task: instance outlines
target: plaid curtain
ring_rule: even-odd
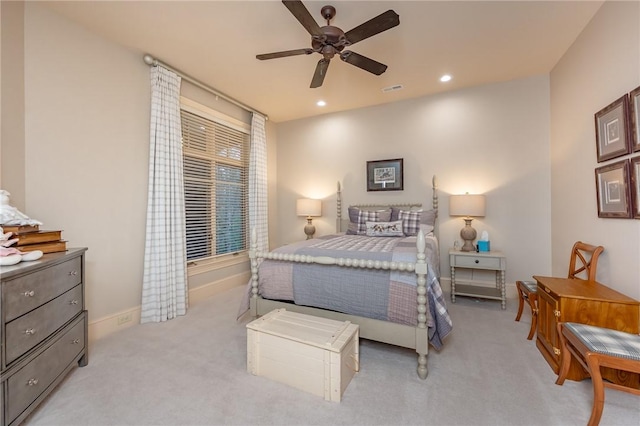
[[[166,321],[186,313],[188,302],[188,293],[186,267],[186,236],[183,175],[183,160],[181,140],[180,95],[181,78],[174,73],[160,66],[153,66],[151,70],[151,87],[150,150],[148,196],[142,301],[141,323]]]
[[[257,237],[257,249],[263,251],[268,251],[268,212],[267,189],[267,167],[266,138],[265,125],[266,121],[264,116],[254,112],[252,116],[251,133],[250,166],[249,164],[249,220],[250,230],[255,230]]]

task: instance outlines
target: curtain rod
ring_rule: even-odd
[[[250,112],[255,112],[261,114],[267,121],[269,117],[265,114],[236,100],[213,88],[204,84],[184,73],[172,67],[148,54],[145,54],[143,59],[146,64],[152,66],[156,66],[160,65],[179,75],[183,79],[194,85],[215,95],[225,100]]]

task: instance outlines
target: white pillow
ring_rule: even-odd
[[[392,222],[376,222],[366,221],[366,235],[375,237],[382,236],[386,237],[397,236],[404,236],[403,229],[403,222],[400,220]]]

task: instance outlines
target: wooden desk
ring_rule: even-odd
[[[640,302],[595,281],[552,277],[534,276],[538,286],[538,320],[536,346],[557,375],[561,356],[557,326],[557,322],[573,322],[598,326],[638,334],[640,325]],[[606,368],[602,368],[602,377],[614,383],[640,388],[640,375]],[[581,380],[590,376],[576,360],[572,358],[570,369],[567,378],[571,380]]]

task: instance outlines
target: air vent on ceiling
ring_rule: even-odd
[[[403,86],[400,84],[396,85],[395,85],[387,87],[382,89],[382,92],[385,93],[399,90],[403,89]]]

